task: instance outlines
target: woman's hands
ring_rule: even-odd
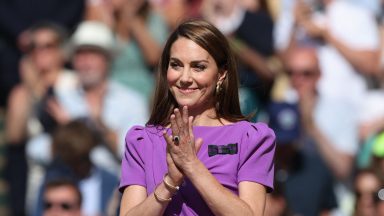
[[[202,139],[195,140],[193,133],[192,126],[193,117],[188,115],[188,108],[184,106],[181,113],[179,109],[176,108],[170,118],[172,133],[172,135],[169,135],[164,132],[164,137],[167,143],[167,153],[168,175],[174,185],[179,185],[182,183],[184,176],[184,171],[194,166],[195,163],[200,161],[199,160],[196,155],[200,148],[202,144]],[[178,141],[173,138],[176,136],[180,137]]]

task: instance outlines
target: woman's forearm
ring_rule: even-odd
[[[212,212],[216,215],[256,215],[256,213],[252,211],[251,207],[247,203],[231,192],[219,183],[216,179],[202,163],[199,161],[189,169],[184,171],[185,174],[199,192],[202,197]],[[261,214],[262,214],[263,210],[260,210]]]
[[[350,47],[343,43],[343,41],[339,40],[332,35],[331,34],[327,34],[325,38],[328,42],[328,43],[332,44],[351,65],[361,73],[363,74],[370,75],[377,75],[379,71],[377,69],[378,62],[380,61],[380,56],[379,49],[363,50],[354,49]]]
[[[173,196],[173,193],[168,189],[166,187],[163,182],[156,187],[154,192],[145,198],[146,194],[145,192],[143,198],[143,193],[137,193],[137,188],[133,188],[139,186],[134,186],[132,188],[128,187],[124,193],[122,198],[121,205],[120,216],[136,216],[134,215],[142,216],[146,216],[146,215],[150,216],[163,215],[165,210],[168,205],[169,201],[163,201]],[[154,193],[159,197],[157,199],[154,194]]]

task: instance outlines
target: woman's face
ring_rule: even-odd
[[[170,58],[167,73],[167,80],[172,94],[175,98],[180,107],[184,106],[188,106],[189,110],[203,111],[213,107],[215,102],[214,95],[216,85],[224,79],[226,73],[220,73],[216,63],[212,56],[207,51],[191,40],[181,37],[175,41],[171,47],[170,52]]]

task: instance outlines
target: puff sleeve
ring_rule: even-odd
[[[120,192],[123,192],[125,188],[130,185],[140,185],[146,187],[145,174],[145,163],[144,165],[145,157],[145,142],[149,140],[145,138],[145,131],[144,127],[140,126],[134,126],[127,132],[125,140],[125,151],[122,159],[121,172],[121,176],[119,188]]]
[[[258,183],[264,185],[269,193],[273,190],[274,168],[274,156],[276,144],[275,143],[275,135],[273,131],[266,124],[262,123],[250,123],[244,134],[242,138],[242,146],[240,149],[240,160],[238,174],[238,183],[242,181],[250,181]]]

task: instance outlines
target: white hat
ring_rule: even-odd
[[[98,48],[104,51],[109,54],[113,54],[115,50],[115,44],[113,32],[111,30],[108,26],[100,22],[92,21],[85,21],[80,23],[73,35],[71,41],[72,51],[76,51],[78,49],[82,47],[89,47]]]

